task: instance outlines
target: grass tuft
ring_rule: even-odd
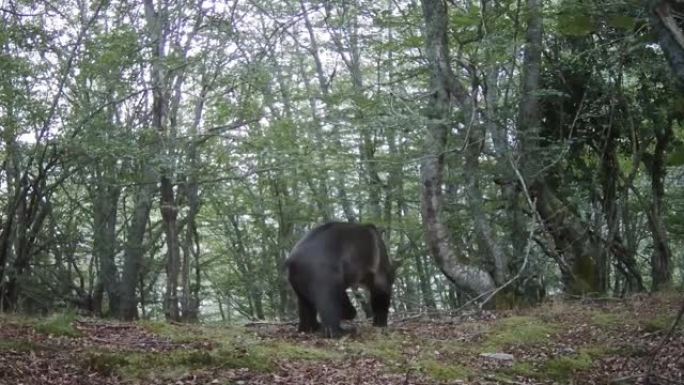
[[[482,351],[487,352],[496,351],[501,349],[506,346],[517,345],[529,345],[541,343],[548,341],[557,328],[556,325],[544,322],[537,318],[526,316],[515,316],[499,321],[488,334],[482,346]]]
[[[469,369],[460,365],[447,365],[436,360],[432,359],[423,359],[416,364],[416,369],[420,370],[434,379],[440,382],[447,382],[466,379],[471,373]]]
[[[626,317],[620,314],[611,313],[605,312],[593,312],[591,316],[592,323],[597,326],[604,327],[615,327],[620,326],[625,324]]]
[[[55,350],[55,348],[51,348],[50,346],[38,344],[30,341],[24,340],[10,340],[2,339],[0,342],[0,352],[7,351],[22,352],[26,352],[46,350]]]
[[[568,380],[577,372],[589,369],[592,365],[593,361],[590,355],[586,353],[581,353],[571,357],[561,357],[552,359],[546,362],[540,372],[542,374],[546,377],[556,380]]]
[[[56,314],[37,322],[34,327],[36,331],[40,333],[58,337],[62,336],[75,338],[81,336],[81,333],[75,328],[73,324],[76,319],[76,315],[69,313],[62,314]]]
[[[668,315],[662,315],[657,317],[642,321],[641,323],[644,331],[651,333],[664,332],[668,332],[672,326],[675,319],[673,315],[666,314]],[[682,328],[682,324],[678,325],[678,328]]]

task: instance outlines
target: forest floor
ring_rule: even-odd
[[[353,334],[338,340],[327,340],[316,336],[299,334],[293,324],[254,324],[249,326],[179,325],[157,322],[124,323],[60,315],[39,319],[31,319],[15,316],[0,316],[0,385],[123,384],[171,384],[175,385],[220,384],[250,385],[255,384],[543,384],[569,383],[578,384],[684,384],[684,327],[678,326],[665,345],[660,344],[667,335],[682,303],[682,293],[654,295],[641,295],[622,300],[582,300],[567,302],[553,301],[529,310],[449,316],[443,315],[435,319],[416,317],[391,322],[388,330],[378,330],[365,323],[357,323]]]

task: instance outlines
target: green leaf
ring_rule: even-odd
[[[469,11],[465,12],[458,12],[454,13],[451,17],[451,21],[454,28],[467,27],[477,26],[481,21],[481,16],[479,11],[479,7],[472,7]]]
[[[616,15],[611,17],[607,20],[608,25],[614,28],[624,30],[631,30],[636,26],[636,21],[634,17],[623,15]]]
[[[458,14],[451,17],[454,27],[458,28],[459,27],[469,27],[478,25],[480,21],[479,17],[471,15]]]
[[[676,147],[675,148],[669,155],[667,160],[667,164],[670,166],[674,166],[675,167],[684,165],[684,145],[680,145]]]
[[[563,13],[559,15],[558,24],[561,34],[569,36],[575,36],[579,37],[588,35],[595,31],[595,20],[589,15]]]

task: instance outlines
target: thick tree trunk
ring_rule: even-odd
[[[143,160],[141,184],[135,194],[133,215],[130,224],[127,229],[126,242],[124,249],[124,264],[122,274],[120,294],[121,298],[119,317],[124,320],[133,320],[138,318],[138,304],[137,287],[143,262],[143,257],[145,249],[144,240],[155,191],[157,187],[155,181],[157,173]]]
[[[521,155],[520,168],[532,195],[536,200],[536,208],[561,257],[558,261],[566,291],[572,294],[603,293],[600,264],[606,249],[600,240],[590,232],[588,225],[575,216],[555,194],[545,180],[543,173],[544,161],[539,139],[541,126],[539,95],[542,59],[542,39],[543,35],[542,12],[542,4],[540,0],[526,0],[527,18],[526,45],[524,51],[522,81],[522,95],[520,103],[518,122],[518,133]]]
[[[178,281],[180,273],[180,248],[177,219],[178,211],[174,196],[173,185],[167,176],[162,176],[161,181],[161,205],[160,210],[163,218],[167,249],[166,272],[166,288],[164,296],[164,312],[167,320],[180,321],[180,314],[178,292]]]
[[[2,220],[0,228],[0,311],[5,311],[10,309],[14,305],[9,303],[8,298],[7,277],[11,276],[10,265],[14,260],[15,256],[16,231],[17,209],[19,205],[25,198],[26,189],[21,182],[21,173],[19,169],[20,158],[18,145],[15,138],[16,134],[10,127],[6,127],[1,134],[4,140],[6,153],[4,165],[6,172],[6,201],[3,210]],[[11,121],[11,113],[7,120]]]
[[[199,235],[197,228],[196,218],[199,211],[199,206],[198,187],[194,176],[190,176],[187,185],[183,188],[184,194],[187,200],[188,209],[188,213],[185,219],[185,229],[181,247],[182,254],[181,267],[181,287],[180,306],[181,318],[187,322],[197,322],[199,319],[199,306],[200,302],[199,293],[199,288],[201,284],[201,273],[199,261],[200,253],[200,246]]]
[[[205,84],[195,105],[194,118],[189,134],[191,142],[187,152],[188,172],[186,183],[182,190],[188,206],[188,212],[185,218],[185,233],[182,246],[181,293],[180,303],[182,319],[188,322],[195,322],[199,320],[199,307],[200,303],[199,292],[201,284],[201,274],[199,261],[200,255],[200,245],[196,219],[200,209],[198,178],[199,168],[199,156],[197,148],[198,130],[202,117],[206,95],[209,87]],[[191,273],[193,265],[194,267],[195,283]]]
[[[100,314],[117,316],[119,312],[120,296],[120,280],[115,258],[117,248],[116,239],[117,210],[120,188],[108,184],[106,180],[101,180],[96,188],[93,211],[93,254],[99,260],[98,284],[106,294],[108,306],[106,310],[102,309],[102,302],[98,295],[98,308],[94,310]]]
[[[684,14],[684,2],[681,0],[645,0],[646,6],[650,19],[650,24],[658,38],[658,41],[673,72],[679,80],[680,89],[684,92],[684,32],[681,22],[681,15]]]
[[[152,0],[145,0],[145,16],[149,37],[152,42],[151,85],[153,98],[152,103],[152,126],[158,133],[158,137],[164,144],[173,140],[169,122],[169,101],[167,79],[168,74],[163,62],[166,56],[168,6],[165,2],[156,10]],[[169,165],[163,163],[160,178],[160,207],[166,239],[167,250],[166,269],[166,290],[164,296],[164,312],[167,319],[176,321],[180,321],[180,315],[178,299],[178,280],[180,273],[180,245],[177,219],[178,213],[178,208],[175,197],[173,178],[173,171]],[[172,155],[173,145],[167,145],[161,150],[168,155]],[[183,81],[178,77],[177,84]]]
[[[602,293],[602,282],[599,263],[601,253],[607,252],[607,248],[600,239],[591,233],[589,225],[579,220],[552,191],[544,182],[537,182],[530,187],[531,194],[536,200],[536,208],[547,230],[551,234],[558,252],[564,259],[559,263],[566,292],[574,295],[578,295]]]
[[[431,98],[426,109],[426,116],[429,121],[426,128],[425,153],[420,169],[422,188],[421,203],[426,242],[439,267],[448,278],[461,289],[472,294],[481,295],[494,290],[495,282],[487,272],[478,267],[463,263],[456,254],[449,230],[442,218],[444,151],[450,127],[452,102],[457,102],[463,109],[463,116],[469,117],[471,110],[465,91],[455,78],[450,65],[447,35],[447,3],[442,0],[423,0],[422,4],[425,26],[426,55],[431,71]]]

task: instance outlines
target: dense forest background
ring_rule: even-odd
[[[457,0],[235,1],[1,0],[0,15],[0,310],[41,313],[71,309],[106,317],[199,320],[293,319],[295,305],[281,266],[293,244],[316,224],[332,219],[373,223],[381,228],[393,259],[401,264],[391,307],[396,315],[458,308],[469,302],[502,308],[538,303],[548,294],[618,296],[682,285],[684,228],[684,36],[681,31],[684,6],[680,0]]]

